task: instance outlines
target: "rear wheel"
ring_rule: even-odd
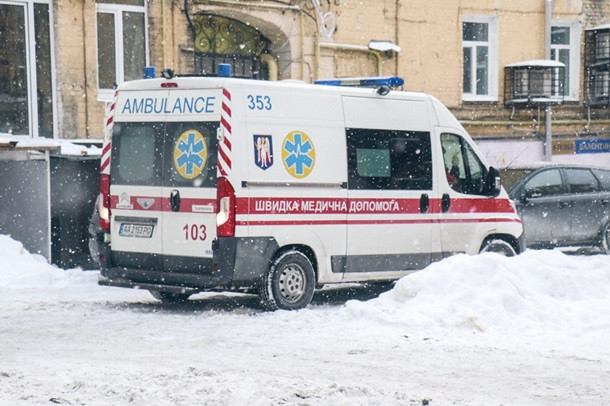
[[[492,252],[500,254],[508,257],[515,256],[516,252],[512,245],[503,239],[495,238],[496,239],[491,239],[485,242],[481,248],[480,253],[488,252]]]
[[[261,305],[267,310],[275,310],[279,309],[288,310],[296,310],[306,307],[310,302],[313,296],[315,285],[315,273],[310,260],[302,252],[295,250],[291,250],[281,255],[273,261],[267,273],[264,277],[260,291],[260,295]]]
[[[181,303],[187,301],[191,295],[186,293],[183,294],[179,293],[167,292],[152,290],[150,290],[151,295],[155,298],[165,303]]]

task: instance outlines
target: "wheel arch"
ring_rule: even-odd
[[[318,261],[316,257],[315,252],[310,246],[303,244],[289,244],[281,247],[273,254],[271,263],[286,253],[293,250],[298,251],[305,255],[311,263],[314,271],[316,282],[319,280],[319,276]]]
[[[509,234],[497,233],[493,233],[485,237],[481,244],[479,248],[479,252],[484,248],[487,243],[493,240],[502,240],[506,242],[511,245],[511,246],[515,251],[518,254],[522,253],[522,249],[518,239],[513,236]]]

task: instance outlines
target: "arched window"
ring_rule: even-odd
[[[265,65],[261,63],[261,54],[268,52],[270,41],[257,30],[239,21],[224,17],[212,15],[198,15],[193,18],[193,23],[196,31],[195,48],[195,69],[198,74],[205,75],[216,75],[218,63],[227,63],[232,65],[232,76],[236,77],[260,79],[268,79],[268,73]]]

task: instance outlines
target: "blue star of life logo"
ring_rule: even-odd
[[[294,177],[301,178],[306,177],[312,171],[315,160],[315,152],[312,141],[309,138],[305,133],[295,131],[287,135],[284,141],[282,154],[285,167],[290,174]]]
[[[174,161],[176,169],[181,176],[188,179],[192,179],[200,175],[206,163],[207,155],[206,141],[202,134],[195,130],[190,130],[183,133],[177,140],[174,151]]]

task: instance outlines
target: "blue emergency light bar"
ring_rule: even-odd
[[[327,79],[317,80],[313,83],[315,84],[333,86],[342,86],[365,87],[377,87],[381,86],[398,87],[404,85],[404,79],[394,76],[392,77],[368,77],[354,78],[332,79]]]

